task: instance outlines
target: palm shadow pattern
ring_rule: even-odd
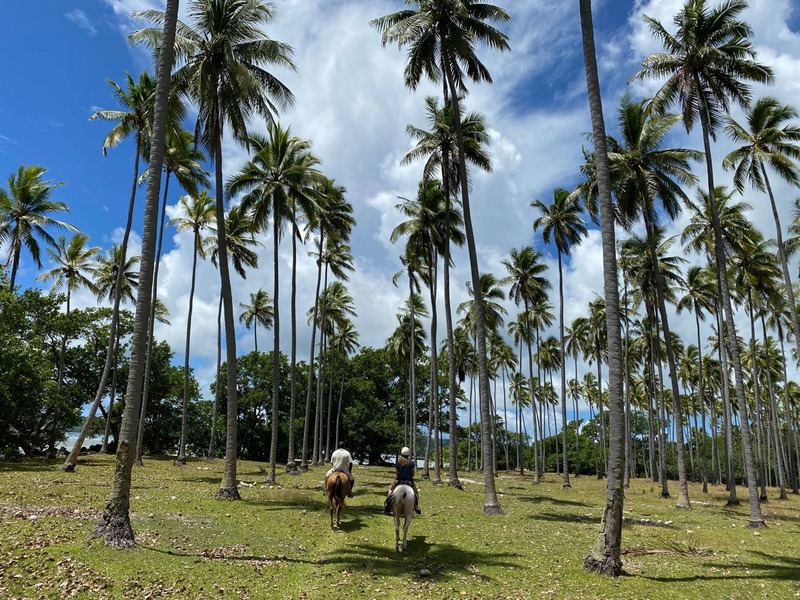
[[[522,568],[523,564],[513,561],[519,555],[505,552],[472,551],[445,543],[429,543],[425,536],[415,536],[409,535],[407,552],[403,554],[396,553],[394,546],[380,546],[372,544],[350,545],[330,551],[326,557],[316,561],[319,566],[334,566],[337,571],[358,571],[376,577],[387,577],[407,575],[415,569],[427,568],[439,581],[446,581],[466,575],[474,576],[484,581],[494,580],[483,572],[485,568]]]

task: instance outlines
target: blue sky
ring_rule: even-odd
[[[399,159],[410,148],[405,125],[424,126],[424,95],[438,93],[438,86],[425,85],[412,94],[402,84],[403,53],[393,47],[381,48],[379,34],[367,25],[369,20],[397,9],[402,3],[348,0],[276,0],[277,18],[267,33],[294,46],[297,73],[275,72],[297,96],[297,105],[279,117],[297,135],[310,139],[326,173],[347,189],[359,223],[351,238],[357,269],[349,284],[358,312],[356,322],[364,345],[382,345],[395,326],[395,313],[406,291],[391,284],[401,249],[389,242],[389,234],[401,218],[394,209],[398,196],[414,196],[422,166],[399,166]],[[0,89],[0,183],[21,164],[42,164],[52,180],[66,182],[56,196],[72,207],[67,219],[89,235],[91,243],[106,248],[119,239],[127,208],[133,160],[133,145],[125,142],[102,157],[101,146],[110,124],[88,119],[97,108],[116,108],[107,79],[124,83],[126,71],[136,76],[150,65],[147,53],[129,47],[124,35],[137,25],[128,19],[132,10],[164,6],[157,0],[41,0],[4,3],[0,32],[0,70],[6,83]],[[513,18],[505,27],[513,52],[504,56],[481,48],[478,52],[493,74],[494,85],[471,86],[466,108],[483,112],[491,129],[494,173],[475,174],[472,202],[481,269],[503,276],[501,261],[512,248],[529,244],[546,253],[555,283],[555,256],[532,231],[534,197],[549,203],[554,187],[570,187],[578,181],[584,132],[590,129],[584,83],[577,2],[500,1]],[[615,106],[644,55],[659,49],[642,23],[642,12],[658,17],[669,28],[680,3],[674,0],[601,1],[594,3],[600,69],[609,132],[613,134]],[[797,102],[800,77],[800,36],[793,30],[799,22],[795,4],[787,0],[753,0],[744,16],[752,25],[759,59],[775,68],[776,84],[768,92],[786,101]],[[168,231],[160,292],[170,311],[173,326],[156,332],[172,344],[178,363],[182,358],[191,246],[189,235]],[[580,315],[601,288],[600,237],[593,231],[565,267],[566,322]],[[202,383],[209,382],[215,351],[217,273],[210,264],[200,266],[193,339],[193,362]],[[264,235],[260,270],[234,282],[234,303],[244,302],[259,286],[271,291],[271,240]],[[304,312],[313,297],[315,267],[303,256],[298,268],[300,308]],[[465,252],[455,256],[454,303],[464,300],[468,266]],[[224,149],[226,176],[246,159],[246,151],[228,142]],[[23,255],[19,284],[33,286],[36,273],[29,256]],[[767,235],[775,232],[763,203],[752,216]],[[699,149],[698,137],[676,130],[670,142]],[[797,191],[778,187],[785,219]],[[238,330],[240,353],[252,350],[252,331]],[[653,92],[656,83],[638,84],[629,90],[638,98]],[[289,243],[281,249],[282,274],[289,275]],[[75,305],[91,305],[95,300],[86,293],[77,295]],[[717,165],[727,150],[722,139],[714,151]],[[307,353],[308,332],[302,331],[299,349]],[[141,212],[137,211],[133,230],[141,231]],[[180,192],[176,189],[169,200],[174,208]],[[670,230],[677,233],[685,222],[680,220]],[[253,123],[254,131],[263,131],[263,123]],[[517,311],[509,304],[510,321]],[[688,322],[685,337],[694,335]]]

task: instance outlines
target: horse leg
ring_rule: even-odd
[[[403,538],[402,547],[404,551],[407,549],[407,537],[409,528],[411,521],[411,515],[407,513],[405,516],[405,521],[403,531]]]
[[[400,533],[399,535],[400,523],[399,515],[395,511],[394,518],[396,545],[396,552],[401,552],[400,541]]]

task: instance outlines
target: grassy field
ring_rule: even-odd
[[[126,551],[112,550],[90,536],[108,494],[113,470],[113,456],[83,456],[74,474],[60,472],[61,461],[0,462],[0,597],[7,598],[224,598],[670,598],[800,598],[800,497],[781,502],[774,491],[764,508],[768,529],[747,529],[746,489],[739,488],[742,507],[725,508],[726,490],[716,487],[705,496],[696,485],[690,489],[693,511],[676,511],[673,500],[660,498],[660,486],[644,480],[634,481],[626,494],[623,545],[626,576],[613,580],[583,572],[582,563],[598,529],[605,483],[592,477],[572,478],[573,489],[562,491],[559,477],[548,473],[538,485],[527,476],[499,474],[497,486],[505,516],[487,517],[482,514],[483,492],[480,473],[462,473],[464,492],[421,481],[423,515],[413,520],[407,554],[395,554],[393,520],[382,514],[381,503],[392,472],[386,468],[356,467],[356,494],[343,514],[341,531],[333,533],[321,488],[322,467],[297,477],[279,475],[278,486],[264,486],[263,464],[240,462],[241,502],[223,502],[212,499],[221,479],[222,462],[191,461],[185,469],[173,466],[170,460],[147,459],[145,468],[135,468],[132,496],[132,520],[138,548]]]

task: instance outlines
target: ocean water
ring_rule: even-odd
[[[71,451],[78,438],[79,432],[67,432],[65,440],[56,445],[57,449],[63,447],[68,451]],[[87,448],[96,444],[102,444],[103,440],[103,436],[95,437],[87,436],[84,440],[82,446]]]

